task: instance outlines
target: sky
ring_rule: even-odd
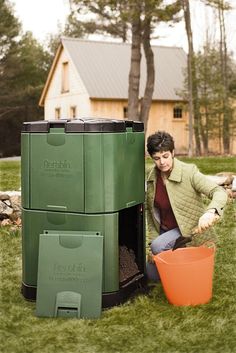
[[[69,0],[10,0],[13,5],[14,3],[15,13],[22,23],[24,31],[32,31],[35,38],[42,42],[44,41],[49,33],[56,33],[59,24],[63,27],[65,23],[66,17],[69,13]],[[208,34],[211,39],[217,38],[218,33],[216,32],[215,17],[210,9],[203,6],[200,0],[191,0],[192,19],[193,37],[194,49],[196,50],[200,49],[205,39],[206,28],[208,28]],[[178,24],[174,28],[170,28],[166,25],[161,25],[158,29],[158,38],[152,43],[158,45],[183,47],[186,52],[188,50],[184,24],[183,22]],[[234,52],[235,59],[236,57],[236,0],[228,0],[234,8],[226,17],[226,27],[228,42],[228,49]]]
[[[59,23],[64,27],[66,17],[69,13],[69,0],[9,0],[14,6],[16,16],[17,16],[22,23],[24,31],[31,31],[37,40],[44,41],[48,33],[57,33],[57,27]]]

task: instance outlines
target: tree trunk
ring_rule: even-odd
[[[207,81],[208,67],[207,54],[208,44],[208,40],[206,41],[207,45],[204,48],[204,59],[203,63],[204,73],[204,78],[202,92],[204,98],[202,106],[203,106],[205,120],[204,125],[201,118],[201,126],[200,124],[201,130],[201,134],[203,145],[203,151],[204,155],[208,155],[208,146],[209,126],[209,111],[208,106],[209,102],[206,100],[207,94],[208,96],[207,89],[207,84],[206,79]]]
[[[140,76],[141,54],[141,24],[140,13],[137,13],[135,8],[133,11],[134,12],[132,20],[132,34],[131,57],[131,63],[129,75],[128,103],[128,120],[139,120],[139,92]]]
[[[190,13],[189,0],[182,0],[182,4],[184,12],[185,24],[186,31],[188,42],[188,79],[189,101],[189,153],[188,151],[189,156],[193,156],[193,131],[195,136],[196,148],[196,153],[201,155],[201,147],[199,129],[199,111],[198,96],[196,82],[196,76],[195,72],[196,72],[194,65],[194,54],[192,34]]]
[[[149,114],[152,102],[152,98],[154,89],[155,74],[154,61],[154,57],[150,42],[151,26],[151,22],[150,18],[146,20],[145,19],[143,26],[143,37],[142,41],[146,60],[146,72],[147,74],[145,91],[142,100],[141,104],[140,119],[144,124],[144,131],[146,135],[148,121],[149,117]]]
[[[225,30],[224,13],[224,9],[223,9],[220,4],[218,8],[218,12],[220,27],[220,46],[221,68],[221,72],[223,87],[223,98],[222,102],[223,108],[223,141],[224,153],[228,154],[230,149],[230,136],[229,125],[230,119],[229,115],[228,92],[228,83],[227,60],[227,54],[226,35]]]

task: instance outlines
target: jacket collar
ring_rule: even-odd
[[[168,179],[172,181],[179,182],[181,182],[182,178],[182,162],[175,158],[174,159],[174,165],[170,175]]]
[[[182,162],[175,158],[174,159],[174,166],[168,179],[169,180],[177,182],[181,182],[182,178]],[[155,181],[156,179],[156,166],[154,166],[149,173],[147,180],[150,181]]]
[[[156,179],[156,167],[154,167],[156,166],[152,167],[151,172],[150,170],[147,178],[147,181],[155,181]]]

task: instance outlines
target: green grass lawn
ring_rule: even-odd
[[[163,292],[161,284],[157,284],[149,295],[142,295],[122,305],[103,311],[101,318],[97,320],[89,320],[36,318],[35,313],[35,303],[26,301],[20,293],[21,281],[21,236],[20,231],[11,231],[9,227],[0,228],[1,270],[1,318],[0,323],[2,335],[0,342],[0,351],[4,353],[116,353],[209,353],[236,353],[236,306],[235,297],[236,263],[235,250],[236,246],[235,205],[230,201],[226,208],[223,219],[215,226],[219,241],[217,248],[213,292],[213,297],[210,303],[194,307],[176,307],[169,304]],[[218,165],[217,173],[226,169],[226,164],[222,170],[219,163],[215,159],[214,164]],[[20,180],[15,181],[13,176],[12,186],[16,190]],[[19,177],[19,164],[14,173],[15,179]],[[3,187],[9,188],[9,184],[4,183]]]
[[[229,157],[224,156],[220,157],[207,157],[209,158],[203,157],[194,158],[182,157],[178,158],[188,163],[195,163],[199,168],[201,172],[205,174],[209,174],[213,175],[222,172],[229,172],[236,173],[236,158],[235,156]]]
[[[191,158],[185,157],[176,157],[179,159],[187,163],[192,163],[196,164],[201,172],[205,174],[212,175],[222,172],[231,172],[236,174],[236,158],[235,156],[229,157],[221,156],[223,157],[195,157]],[[153,163],[150,157],[146,157],[146,169],[149,170],[153,164]]]
[[[18,161],[0,161],[0,191],[15,190],[19,190],[20,186],[20,162]]]

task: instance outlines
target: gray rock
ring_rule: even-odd
[[[10,216],[13,212],[13,208],[9,207],[4,201],[0,201],[0,212],[1,214]]]

